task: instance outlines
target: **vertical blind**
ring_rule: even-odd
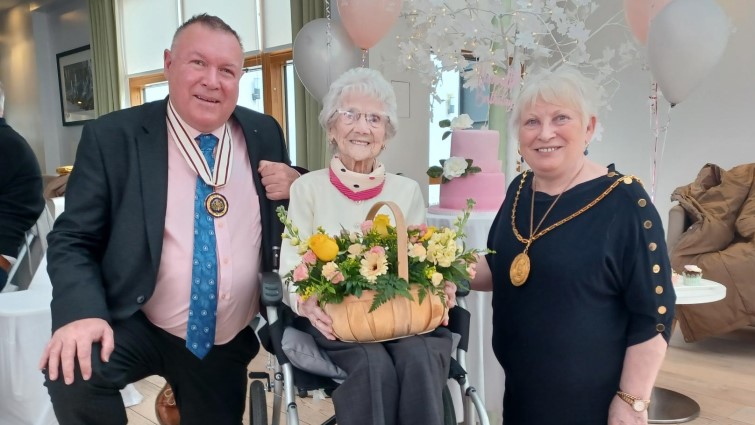
[[[204,13],[218,16],[231,26],[240,35],[245,52],[254,52],[292,44],[290,12],[290,5],[288,1],[274,0],[214,0],[210,2],[206,0],[117,0],[120,9],[121,31],[119,35],[124,50],[125,72],[126,76],[158,71],[163,68],[163,50],[169,48],[173,34],[180,24],[194,15]],[[259,32],[263,32],[264,47],[260,43]]]

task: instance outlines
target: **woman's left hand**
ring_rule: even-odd
[[[609,408],[608,421],[608,425],[648,425],[648,414],[647,410],[640,412],[635,412],[631,406],[617,396],[614,396]]]
[[[445,281],[444,291],[446,300],[446,304],[448,309],[446,312],[441,325],[447,326],[449,318],[448,315],[448,310],[456,306],[456,295],[457,285],[450,281]]]

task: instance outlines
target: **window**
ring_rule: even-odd
[[[295,155],[295,115],[293,86],[294,78],[292,56],[292,50],[288,48],[283,50],[255,55],[247,57],[244,63],[244,73],[241,78],[240,84],[238,105],[273,116],[283,128],[286,139],[289,143],[289,149],[293,163]],[[163,99],[168,93],[168,86],[162,71],[154,73],[129,78],[129,86],[131,105],[133,106],[156,100]]]

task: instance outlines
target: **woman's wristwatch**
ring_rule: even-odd
[[[638,412],[642,412],[648,409],[651,400],[644,400],[639,397],[634,396],[618,389],[617,394],[621,399],[630,405],[634,411]]]

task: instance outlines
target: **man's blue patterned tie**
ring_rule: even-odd
[[[191,296],[187,329],[186,347],[201,360],[207,354],[214,345],[215,335],[217,303],[217,267],[216,240],[214,224],[214,219],[205,208],[205,199],[214,189],[199,177],[197,179],[194,206],[194,239]],[[202,134],[196,138],[211,171],[214,166],[213,151],[218,142],[218,138],[211,134]]]

